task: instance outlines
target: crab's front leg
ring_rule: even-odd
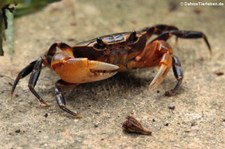
[[[52,59],[51,66],[54,71],[59,75],[61,79],[69,83],[73,83],[77,84],[84,83],[93,82],[106,79],[116,74],[119,68],[118,66],[111,64],[103,62],[92,60],[90,60],[86,58],[76,58],[72,57],[65,53],[58,53],[60,54],[55,54],[55,55]]]
[[[37,98],[41,104],[41,105],[46,106],[48,106],[47,102],[43,100],[39,94],[38,94],[34,88],[38,80],[39,76],[41,72],[42,66],[42,59],[40,56],[38,59],[32,62],[23,69],[21,70],[16,79],[14,82],[11,92],[11,96],[13,96],[14,92],[15,89],[20,80],[21,79],[25,77],[31,73],[31,75],[29,81],[28,86],[30,90]]]
[[[76,111],[72,111],[66,107],[66,102],[63,94],[62,91],[63,86],[70,86],[75,84],[71,84],[66,82],[62,80],[58,80],[55,84],[55,94],[57,103],[60,108],[64,111],[76,117],[79,117],[77,112]]]
[[[55,87],[55,93],[57,102],[60,108],[70,114],[77,117],[77,113],[70,110],[66,107],[66,102],[62,92],[62,86],[66,86],[71,85],[83,83],[93,82],[101,80],[106,79],[116,74],[119,68],[118,66],[107,63],[91,60],[90,60],[86,58],[75,58],[66,53],[60,53],[54,55],[51,62],[51,66],[56,73],[58,74],[61,79],[61,80],[57,81]]]

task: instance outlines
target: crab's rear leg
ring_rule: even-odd
[[[167,96],[171,96],[175,94],[180,87],[183,79],[183,70],[181,66],[181,64],[178,58],[179,57],[177,57],[173,55],[172,58],[173,59],[172,62],[172,66],[174,75],[177,80],[176,86],[172,89],[170,91],[166,91],[165,94]]]
[[[170,54],[168,53],[164,53],[162,57],[159,65],[159,70],[153,79],[149,86],[150,89],[153,89],[157,87],[163,80],[167,74],[171,66],[172,62],[172,58]]]
[[[128,68],[137,68],[150,67],[159,66],[159,70],[153,79],[149,86],[150,89],[156,88],[163,80],[172,66],[175,78],[177,79],[177,82],[174,88],[166,92],[165,95],[170,96],[171,96],[176,93],[177,90],[179,89],[182,82],[183,76],[183,71],[180,62],[178,58],[172,54],[172,49],[168,43],[162,40],[158,40],[148,44],[140,55],[139,55],[132,61],[128,63]]]
[[[172,66],[174,75],[177,80],[177,82],[174,88],[170,90],[165,92],[166,97],[167,96],[171,96],[175,94],[180,87],[181,84],[183,79],[183,72],[179,58],[172,54],[172,49],[166,42],[162,41],[155,41],[155,42],[148,44],[150,45],[150,48],[145,52],[148,56],[150,52],[152,47],[151,46],[153,46],[156,51],[155,50],[155,54],[157,54],[157,52],[164,52],[161,59],[159,63],[159,70],[156,75],[152,81],[149,86],[150,88],[154,88],[158,86],[163,80],[168,72],[171,66]]]
[[[195,31],[188,31],[176,30],[172,30],[170,31],[164,32],[158,36],[158,37],[153,40],[152,41],[152,42],[158,40],[162,40],[167,41],[170,37],[175,36],[176,36],[177,40],[178,38],[189,39],[194,39],[203,38],[208,48],[211,55],[212,55],[212,52],[210,43],[209,43],[207,38],[205,34],[201,32]]]
[[[177,30],[179,29],[175,26],[162,24],[159,24],[149,27],[146,28],[141,31],[145,31],[147,32],[146,36],[147,34],[147,39],[151,39],[149,38],[153,35],[159,35],[163,33],[164,32],[175,30]]]
[[[172,89],[168,91],[165,92],[166,97],[167,96],[171,96],[175,94],[178,89],[179,89],[183,79],[183,71],[179,60],[175,55],[171,56],[171,54],[167,53],[165,53],[162,58],[160,62],[160,67],[158,72],[154,78],[149,86],[150,88],[154,88],[158,86],[162,81],[165,77],[169,70],[171,66],[172,65],[173,71],[174,75],[177,80],[176,86]],[[172,63],[171,65],[171,58],[172,59]]]
[[[165,95],[168,96],[173,96],[177,91],[179,89],[183,79],[183,72],[180,61],[179,60],[176,56],[172,55],[168,52],[163,55],[159,66],[160,66],[159,70],[156,75],[152,81],[149,86],[150,88],[154,88],[158,86],[163,80],[168,72],[172,64],[172,66],[174,75],[177,80],[177,82],[174,88],[170,90],[165,92]]]

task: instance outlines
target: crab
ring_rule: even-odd
[[[174,75],[177,81],[175,87],[170,90],[165,92],[165,96],[171,96],[177,93],[181,85],[183,78],[183,72],[180,61],[177,56],[173,55],[173,50],[167,41],[170,37],[174,36],[178,38],[192,39],[203,38],[211,54],[211,47],[205,34],[198,31],[189,31],[179,30],[177,27],[169,25],[161,24],[145,28],[137,31],[117,33],[100,37],[87,41],[79,43],[72,47],[64,43],[54,43],[45,54],[29,64],[23,69],[19,73],[13,85],[11,93],[13,95],[15,89],[20,79],[24,78],[31,73],[28,85],[29,89],[39,101],[41,105],[48,106],[48,105],[36,91],[34,88],[41,72],[42,66],[45,65],[54,71],[60,78],[55,84],[55,94],[57,103],[60,108],[73,116],[77,116],[79,114],[66,107],[66,101],[62,92],[63,87],[66,86],[74,85],[102,80],[109,78],[116,74],[117,72],[140,68],[149,68],[159,66],[159,69],[149,86],[151,89],[156,88],[163,80],[172,66]],[[158,36],[151,40],[152,35]]]

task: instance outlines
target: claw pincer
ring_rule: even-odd
[[[119,68],[118,66],[112,64],[91,60],[86,59],[88,58],[73,58],[66,54],[62,53],[58,54],[56,54],[52,59],[51,67],[53,68],[53,69],[60,77],[64,81],[76,84],[92,82],[106,79],[116,74]]]
[[[66,107],[66,102],[62,92],[62,87],[72,85],[97,81],[103,80],[113,76],[119,71],[125,71],[130,69],[143,68],[147,68],[159,66],[159,69],[149,86],[151,89],[156,87],[163,81],[171,67],[177,82],[174,88],[166,92],[165,95],[170,96],[174,95],[180,88],[183,78],[183,72],[180,61],[173,53],[173,49],[166,41],[174,35],[176,38],[191,39],[203,38],[211,55],[211,47],[205,34],[197,31],[187,31],[179,30],[177,27],[168,25],[160,24],[137,31],[129,32],[125,32],[114,34],[104,36],[87,41],[79,43],[75,46],[71,47],[64,43],[54,43],[43,56],[32,62],[20,71],[13,85],[11,93],[13,93],[20,79],[24,78],[29,74],[31,74],[28,85],[30,90],[37,98],[41,103],[47,105],[47,104],[39,95],[34,88],[41,72],[42,65],[46,65],[58,74],[60,78],[55,85],[55,92],[56,100],[60,108],[73,116],[77,116],[77,113],[70,110]],[[156,39],[150,40],[152,35],[157,35]]]

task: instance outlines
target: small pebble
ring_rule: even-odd
[[[174,110],[175,108],[175,104],[174,103],[170,103],[168,106],[168,107],[170,110]]]
[[[44,117],[47,118],[49,114],[47,112],[46,114],[45,112]]]
[[[22,131],[19,129],[14,132],[16,133],[20,133]]]
[[[164,126],[169,126],[169,123],[165,123],[167,124],[164,124]]]
[[[191,126],[196,126],[197,124],[197,122],[191,122]]]
[[[213,72],[218,76],[220,76],[224,75],[224,72],[219,71],[215,71],[217,72]]]

